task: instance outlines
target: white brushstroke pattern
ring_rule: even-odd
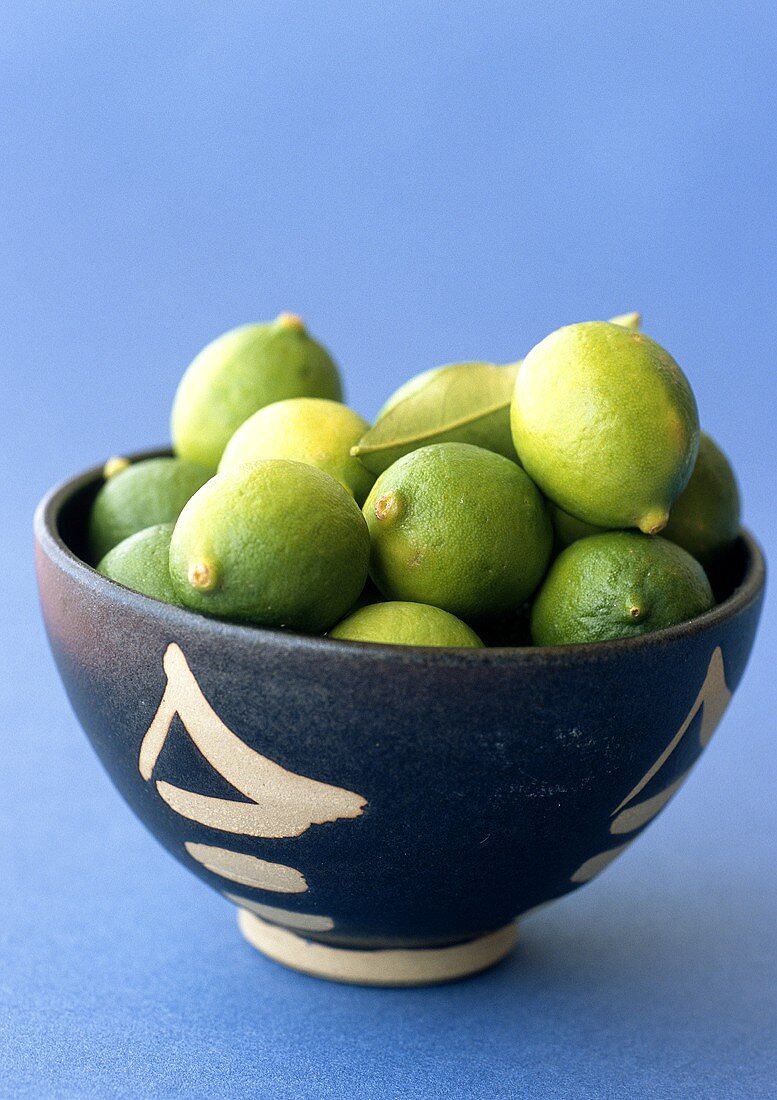
[[[292,911],[260,903],[251,899],[228,893],[224,893],[226,898],[241,908],[248,910],[265,920],[270,921],[281,926],[298,930],[313,931],[331,931],[334,927],[334,922],[330,917]]]
[[[672,739],[656,761],[613,812],[613,816],[623,810],[647,785],[658,772],[679,744],[699,710],[703,708],[699,737],[702,748],[708,743],[726,708],[731,697],[731,693],[726,683],[722,651],[718,645],[712,654],[704,680],[697,696],[686,718]]]
[[[303,874],[296,869],[282,864],[273,863],[248,854],[233,851],[215,846],[186,841],[185,848],[189,855],[208,870],[221,877],[251,887],[281,893],[301,893],[307,891],[308,885]]]
[[[174,811],[205,826],[247,836],[275,838],[299,836],[313,825],[358,817],[368,802],[360,794],[291,772],[249,747],[224,724],[205,698],[180,648],[174,643],[168,646],[164,659],[167,684],[162,700],[142,742],[139,757],[139,769],[145,780],[150,779],[174,717],[178,714],[191,739],[205,759],[233,788],[252,801],[243,802],[197,794],[162,782],[156,784],[160,795]]]
[[[572,875],[570,881],[577,884],[581,884],[589,881],[608,866],[629,846],[629,842],[603,852],[585,861]]]
[[[615,835],[626,834],[642,827],[652,820],[668,802],[680,787],[687,777],[687,772],[673,782],[669,787],[644,801],[632,805],[620,812],[610,825],[610,832]]]

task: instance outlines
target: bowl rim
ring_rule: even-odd
[[[724,601],[691,620],[645,634],[606,641],[552,646],[439,647],[427,646],[406,646],[335,639],[226,621],[153,599],[107,578],[76,555],[64,541],[59,531],[59,519],[63,506],[79,492],[102,477],[103,463],[59,482],[46,493],[35,510],[33,525],[36,543],[52,563],[73,578],[115,604],[156,619],[172,628],[188,629],[251,646],[309,650],[311,655],[358,656],[399,664],[430,664],[467,666],[485,663],[590,663],[613,658],[622,653],[658,647],[676,640],[693,638],[735,617],[763,596],[766,579],[766,563],[762,549],[749,530],[743,527],[739,536],[747,549],[748,561],[744,579]],[[172,455],[168,448],[153,448],[126,455],[130,462]]]

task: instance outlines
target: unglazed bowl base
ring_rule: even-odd
[[[357,950],[332,946],[309,940],[296,933],[267,922],[246,909],[238,909],[238,925],[246,940],[268,957],[281,964],[316,977],[344,983],[377,986],[419,986],[450,981],[480,972],[495,964],[509,953],[516,941],[517,925],[512,923],[484,936],[448,947],[426,948]]]

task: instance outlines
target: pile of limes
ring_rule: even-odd
[[[271,323],[242,326],[213,341],[192,362],[179,384],[172,411],[173,456],[140,460],[110,459],[91,511],[88,535],[91,559],[105,576],[148,596],[228,620],[352,640],[406,645],[461,646],[584,643],[640,634],[692,619],[715,602],[707,575],[739,533],[739,496],[731,467],[714,442],[700,431],[696,402],[682,370],[666,351],[640,331],[638,315],[570,325],[549,334],[520,361],[505,365],[469,361],[429,370],[405,383],[384,405],[373,426],[344,404],[337,365],[295,314],[283,314]]]

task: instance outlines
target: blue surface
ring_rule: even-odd
[[[11,576],[2,597],[4,762],[0,786],[0,1093],[13,1096],[522,1097],[747,1097],[777,1095],[777,1020],[774,600],[770,601],[749,673],[704,761],[680,795],[634,848],[589,888],[524,922],[522,946],[508,963],[478,979],[439,989],[385,992],[331,986],[281,970],[254,953],[236,934],[231,910],[160,850],[112,791],[69,711],[41,635],[31,575],[29,521],[34,502],[51,482],[107,456],[164,440],[168,405],[180,370],[206,340],[234,323],[296,309],[331,347],[345,370],[352,403],[367,414],[408,374],[453,358],[514,359],[556,324],[641,307],[648,332],[667,345],[692,378],[705,425],[730,453],[742,481],[747,519],[775,559],[774,480],[777,212],[774,70],[777,18],[772,3],[539,4],[295,4],[7,3],[0,6],[0,210],[3,505],[0,551]]]

